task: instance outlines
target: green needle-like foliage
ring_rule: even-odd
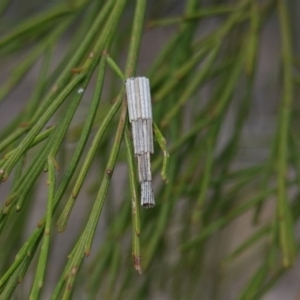
[[[16,13],[23,2],[2,0],[0,4],[0,61],[1,69],[0,96],[0,299],[65,299],[166,299],[243,300],[262,299],[266,293],[276,289],[282,276],[289,276],[289,270],[294,267],[300,250],[297,228],[300,217],[300,163],[299,106],[296,101],[299,91],[300,58],[295,51],[296,37],[293,18],[296,2],[282,0],[184,1],[109,0],[103,1],[72,0],[50,1],[42,5],[33,0],[27,1],[28,12]],[[150,157],[156,207],[146,210],[140,206],[141,193],[129,119],[124,81],[130,77],[148,76],[151,89],[155,153]],[[263,95],[272,106],[272,130],[263,130],[258,139],[249,129],[258,119],[255,111]],[[270,25],[281,46],[272,57],[272,68],[263,59],[262,50],[271,38],[265,35]],[[265,96],[265,70],[269,70],[272,94]],[[262,148],[266,154],[263,158],[252,151]],[[243,153],[246,147],[251,149],[251,160]],[[163,34],[163,38],[156,39],[156,34]]]

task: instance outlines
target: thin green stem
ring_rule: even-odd
[[[154,134],[159,145],[163,153],[163,161],[161,174],[162,178],[165,183],[168,183],[169,161],[170,156],[166,145],[166,141],[164,137],[155,123],[153,121],[153,124]]]
[[[166,26],[184,22],[188,22],[198,20],[204,18],[206,18],[220,16],[228,14],[234,12],[239,9],[235,6],[227,5],[220,5],[216,6],[212,6],[207,8],[201,8],[201,10],[192,12],[193,13],[188,14],[178,17],[174,17],[161,19],[150,21],[148,25],[149,27]]]
[[[106,59],[108,64],[111,68],[122,81],[126,80],[125,79],[123,72],[121,70],[117,64],[112,58],[107,55]]]
[[[289,20],[290,20],[285,1],[281,0],[277,0],[281,32],[282,44],[283,74],[283,93],[278,124],[277,157],[277,174],[278,190],[277,213],[279,225],[279,231],[280,241],[283,257],[283,265],[286,267],[293,265],[295,258],[295,243],[290,208],[288,202],[288,195],[286,186],[288,150],[288,137],[290,128],[292,104],[294,96],[293,85],[293,75],[292,71],[293,65],[293,55]]]
[[[119,99],[113,106],[110,111],[107,115],[98,131],[97,132],[91,145],[85,160],[78,176],[75,184],[72,191],[72,194],[67,203],[57,223],[59,232],[64,231],[70,214],[73,207],[75,203],[76,198],[79,192],[87,173],[89,169],[93,158],[105,131],[106,131],[108,125],[117,111],[120,105],[121,101]],[[83,129],[80,139],[78,143],[81,144],[85,144],[90,133],[100,101],[104,79],[105,65],[106,59],[107,58],[103,57],[100,63],[98,76],[95,91],[88,115],[88,118]]]
[[[48,190],[48,197],[46,217],[46,223],[45,227],[43,240],[42,244],[37,268],[33,284],[29,298],[31,300],[36,300],[40,298],[40,294],[44,279],[45,275],[49,249],[50,243],[50,235],[52,219],[53,203],[54,196],[55,192],[55,184],[56,178],[55,171],[55,165],[53,161],[52,157],[48,156],[48,178],[47,183],[49,187]]]
[[[46,30],[54,21],[58,19],[73,13],[77,11],[65,4],[60,5],[55,7],[51,10],[45,12],[35,17],[25,21],[0,39],[0,49],[2,48],[16,39],[34,33],[39,34]]]
[[[40,131],[44,127],[46,123],[50,118],[56,111],[63,102],[75,88],[81,82],[85,76],[85,74],[81,74],[73,78],[73,80],[67,85],[63,91],[46,111],[43,115],[39,120],[39,122],[35,123],[27,135],[20,144],[15,150],[13,155],[9,158],[3,167],[4,173],[0,176],[4,182],[8,177],[11,171],[17,162],[20,158],[27,150],[29,146]]]
[[[128,128],[126,128],[125,136],[125,140],[127,157],[128,170],[130,187],[131,196],[132,214],[132,255],[133,259],[134,267],[141,275],[142,271],[141,262],[140,243],[140,217],[138,195],[137,188],[138,190],[137,183],[137,176],[135,166],[135,162],[133,152],[134,154],[132,143],[130,139],[130,132]]]
[[[48,138],[51,133],[52,133],[55,128],[55,126],[51,126],[51,127],[45,130],[36,136],[35,138],[30,145],[28,149],[32,148],[39,144],[43,141]],[[9,158],[14,152],[16,150],[13,150],[4,155],[4,159],[0,160],[0,166],[4,164],[5,160]]]

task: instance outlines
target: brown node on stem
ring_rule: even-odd
[[[59,86],[55,85],[51,88],[51,92],[54,93],[57,91],[58,87]]]
[[[78,192],[74,192],[74,190],[71,195],[72,198],[75,199],[77,198]]]
[[[77,266],[74,266],[71,271],[71,275],[75,276],[77,272],[78,268]]]
[[[78,67],[80,68],[75,68],[71,69],[71,73],[74,74],[78,74],[82,72],[83,71],[83,67]]]
[[[153,28],[155,23],[152,21],[148,21],[146,25],[146,28],[151,29]]]
[[[19,277],[17,283],[20,284],[22,282],[23,278],[24,277]]]
[[[106,173],[108,176],[112,176],[113,170],[109,169],[108,170],[107,168]]]
[[[40,228],[44,225],[44,222],[43,221],[40,221],[37,223],[37,227]]]
[[[44,128],[48,129],[53,128],[57,125],[48,125]]]
[[[117,101],[118,97],[116,97],[112,99],[111,102],[113,104]]]
[[[16,199],[17,195],[18,194],[13,193],[15,194],[10,195],[7,199],[4,204],[6,206],[8,206]]]
[[[133,256],[133,261],[135,270],[137,270],[140,275],[142,274],[141,259],[141,258],[142,257],[133,255],[132,258]]]
[[[56,159],[55,158],[51,159],[53,160],[53,163],[56,170],[59,171],[60,169],[60,167]]]
[[[8,175],[4,170],[4,173],[2,174],[0,174],[0,180],[2,177],[2,182],[4,182],[8,179]]]
[[[177,72],[175,75],[175,78],[177,82],[181,81],[184,77],[184,76],[181,72]]]
[[[90,249],[86,249],[85,252],[85,256],[88,257],[90,255],[91,251]]]
[[[30,123],[28,122],[22,122],[19,126],[22,128],[26,128],[30,126]]]
[[[3,177],[5,177],[3,175],[5,174],[5,170],[4,169],[0,169],[0,181],[2,178],[2,181],[5,181]],[[4,158],[5,160],[5,157]]]

